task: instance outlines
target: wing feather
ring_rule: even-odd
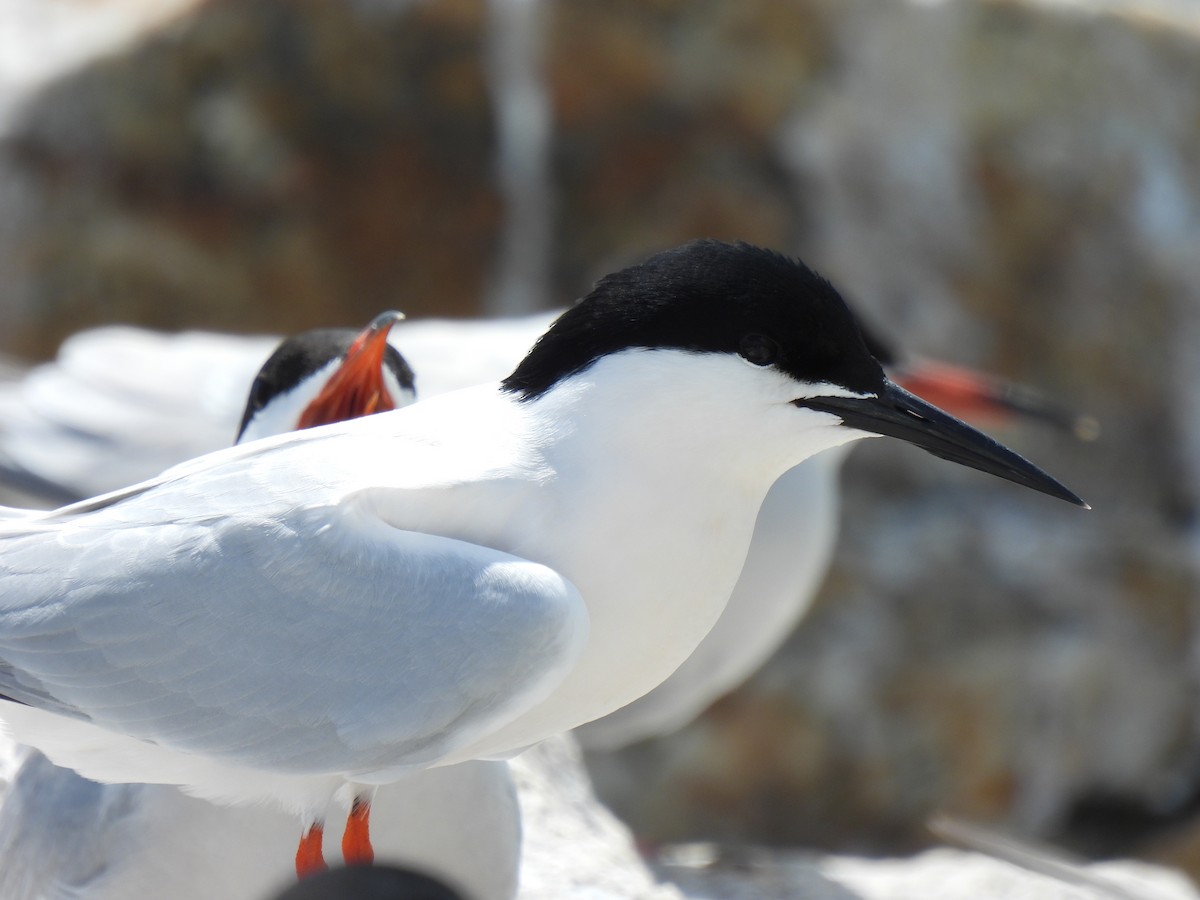
[[[62,525],[60,530],[7,535],[0,564],[6,588],[0,602],[0,692],[12,699],[164,746],[237,764],[291,773],[366,772],[435,761],[534,705],[560,681],[579,654],[588,627],[584,605],[573,586],[549,567],[464,541],[392,528],[352,499],[336,507],[290,508],[270,518],[246,515],[115,528]]]

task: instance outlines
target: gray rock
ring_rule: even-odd
[[[910,859],[872,859],[761,851],[753,860],[735,868],[692,868],[676,865],[661,867],[660,871],[676,879],[688,897],[698,900],[831,900],[924,900],[931,897],[964,898],[979,900],[1191,900],[1198,895],[1183,875],[1143,864],[1124,862],[1091,866],[1075,871],[1070,881],[1024,870],[983,855],[942,848],[928,851]]]
[[[523,834],[519,900],[680,900],[681,895],[671,887],[661,885],[640,858],[629,832],[594,796],[574,740],[564,735],[544,742],[518,756],[510,763],[521,807]]]
[[[908,858],[875,859],[752,847],[730,853],[708,844],[659,847],[652,870],[641,860],[628,831],[594,798],[574,740],[561,735],[526,752],[512,762],[524,823],[520,900],[796,900],[925,900],[929,897],[955,897],[994,900],[1198,900],[1195,888],[1179,871],[1126,861],[1085,866],[1052,850],[1028,846],[954,822],[942,826],[953,836],[970,842],[994,855],[942,847]]]

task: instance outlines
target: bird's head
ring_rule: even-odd
[[[784,462],[792,464],[823,448],[874,434],[896,437],[936,455],[1080,505],[1084,502],[1060,483],[1012,451],[891,382],[867,347],[854,317],[831,284],[797,260],[747,244],[701,240],[655,255],[645,262],[604,277],[587,296],[558,319],[501,387],[528,403],[595,369],[605,368],[605,377],[635,359],[643,373],[649,365],[671,374],[650,386],[657,404],[672,403],[671,376],[680,397],[712,397],[711,428],[743,428],[747,443],[765,448],[789,441],[798,451]]]
[[[414,374],[399,352],[386,341],[391,328],[404,315],[390,311],[377,316],[364,330],[322,329],[308,331],[284,340],[267,360],[253,382],[237,438],[239,443],[270,435],[327,424],[406,406],[415,400]]]

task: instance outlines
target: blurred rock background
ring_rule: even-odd
[[[789,844],[872,853],[911,852],[930,843],[924,822],[939,809],[1093,853],[1137,853],[1200,871],[1200,740],[1197,521],[1200,488],[1200,28],[1194,4],[1028,0],[490,0],[207,0],[0,0],[0,58],[29,57],[30,69],[0,65],[0,351],[48,356],[66,334],[102,322],[274,332],[365,320],[385,306],[420,315],[520,311],[569,301],[605,271],[696,235],[755,241],[802,255],[910,351],[968,364],[1032,385],[1100,418],[1105,430],[1091,445],[1029,429],[1003,436],[1092,501],[1086,514],[891,444],[858,448],[844,474],[843,540],[816,609],[762,673],[680,734],[589,761],[600,791],[645,839]],[[69,26],[102,34],[86,53],[61,54],[48,39],[50,9]]]

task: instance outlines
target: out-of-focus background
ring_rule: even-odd
[[[842,288],[872,322],[907,350],[974,366],[1035,387],[1100,419],[1104,431],[1089,445],[1030,428],[1001,435],[1093,503],[1087,514],[888,442],[867,442],[845,468],[843,530],[833,571],[813,612],[761,674],[679,734],[589,760],[600,792],[644,839],[796,844],[854,852],[905,853],[928,844],[927,817],[941,810],[1097,855],[1136,854],[1200,873],[1200,628],[1197,564],[1200,487],[1200,4],[1146,0],[411,0],[0,0],[0,351],[29,359],[51,356],[66,334],[106,322],[282,334],[321,324],[360,324],[390,306],[418,316],[518,313],[569,302],[602,273],[698,235],[747,240],[798,254]]]

